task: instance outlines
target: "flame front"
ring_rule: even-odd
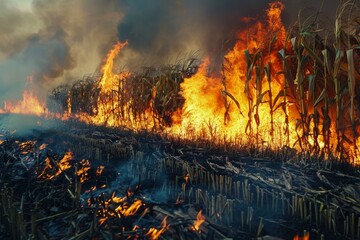
[[[48,114],[48,110],[46,106],[46,103],[40,101],[37,97],[32,90],[24,90],[22,94],[22,100],[17,102],[14,102],[4,101],[4,107],[2,110],[0,107],[0,114],[8,113],[21,114],[26,114],[30,115],[43,116]]]
[[[302,152],[324,157],[343,158],[358,164],[360,144],[358,132],[360,128],[356,120],[360,114],[354,88],[360,78],[355,71],[352,77],[348,73],[358,62],[358,58],[351,59],[351,51],[347,52],[347,62],[345,57],[339,60],[338,66],[326,67],[323,62],[336,62],[334,56],[326,58],[326,46],[315,49],[317,32],[313,30],[314,36],[303,32],[287,33],[281,20],[281,14],[285,6],[278,1],[270,3],[265,18],[261,22],[243,18],[249,26],[236,34],[237,39],[233,47],[225,54],[221,72],[210,71],[211,62],[209,57],[204,58],[201,65],[191,68],[194,72],[184,68],[162,72],[158,76],[158,71],[146,71],[142,74],[125,71],[117,73],[114,69],[116,59],[128,42],[115,44],[108,54],[101,69],[102,76],[89,84],[80,95],[77,87],[66,89],[67,98],[61,100],[65,114],[62,119],[74,117],[91,124],[113,127],[124,127],[134,130],[154,130],[167,136],[195,141],[199,140],[208,140],[216,144],[239,146],[250,146],[260,150],[270,148],[275,150],[284,147],[290,147]],[[44,104],[38,100],[30,90],[25,90],[23,100],[17,103],[6,102],[0,112],[21,113],[40,115],[49,114]],[[336,51],[345,52],[340,46]],[[334,69],[340,70],[336,74]]]
[[[258,22],[245,31],[239,32],[237,36],[238,40],[232,50],[226,53],[223,73],[222,77],[212,76],[208,74],[209,59],[205,59],[198,71],[193,77],[187,79],[181,84],[182,96],[186,99],[182,111],[176,112],[182,116],[174,116],[181,121],[169,131],[190,138],[198,136],[204,136],[211,139],[241,140],[247,142],[255,143],[255,127],[257,131],[257,143],[269,143],[274,136],[274,129],[276,125],[278,132],[277,138],[281,138],[285,119],[280,111],[271,112],[271,106],[264,103],[269,102],[269,95],[270,91],[278,93],[282,88],[282,79],[277,73],[281,71],[281,62],[277,56],[285,39],[285,29],[281,22],[280,15],[284,7],[280,2],[272,3],[267,13],[267,23]],[[250,59],[245,58],[244,53],[250,58],[263,49],[271,49],[266,56],[262,56],[264,61],[264,67],[269,65],[269,72],[272,79],[270,84],[263,73],[255,81],[250,81],[247,71]],[[272,142],[274,148],[284,145],[284,140]],[[274,33],[278,34],[275,42],[270,43]],[[268,119],[272,114],[274,119],[273,124],[269,124]],[[241,139],[244,132],[248,135],[247,139]],[[254,71],[250,72],[255,75]]]

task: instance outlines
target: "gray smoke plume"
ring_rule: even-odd
[[[172,60],[179,55],[192,51],[198,51],[213,58],[212,60],[222,60],[223,53],[230,48],[235,41],[236,32],[247,27],[246,23],[241,18],[248,17],[256,19],[264,18],[265,11],[273,1],[259,0],[254,1],[242,0],[228,0],[224,1],[212,0],[179,0],[175,1],[161,0],[152,1],[144,0],[139,0],[133,1],[129,0],[127,1],[121,1],[125,12],[125,16],[118,26],[119,38],[122,41],[129,40],[130,46],[125,50],[130,65],[143,64],[155,64],[167,63],[166,61]],[[294,0],[288,1],[284,0],[285,8],[283,15],[283,19],[286,25],[298,20],[298,12],[303,9],[303,18],[319,11],[334,16],[335,11],[339,3],[339,0],[328,1],[323,5],[321,0],[317,1],[305,0]]]
[[[38,94],[46,95],[48,91],[60,84],[69,83],[80,78],[86,74],[90,74],[98,70],[106,53],[117,40],[123,41],[128,40],[129,44],[121,55],[121,64],[130,69],[144,65],[152,65],[172,63],[178,58],[190,53],[198,51],[200,55],[210,55],[213,59],[221,61],[222,55],[234,42],[236,32],[247,27],[241,18],[246,17],[261,18],[271,1],[265,0],[248,1],[242,0],[121,0],[59,0],[55,1],[45,0],[0,0],[0,103],[5,99],[13,100],[19,97],[25,85],[25,81],[29,75],[33,76],[33,85],[37,87]],[[299,0],[283,1],[286,6],[283,18],[286,24],[297,20],[297,12],[303,8],[316,10],[320,9],[322,1]],[[332,16],[339,2],[335,0],[324,4],[323,11]]]
[[[123,15],[116,2],[111,0],[77,0],[73,1],[63,0],[52,1],[44,0],[1,0],[0,5],[0,103],[4,100],[11,100],[18,99],[25,86],[28,76],[32,76],[34,87],[40,97],[44,97],[51,89],[60,84],[67,83],[80,78],[84,75],[93,73],[97,70],[109,48],[117,41],[116,27]]]

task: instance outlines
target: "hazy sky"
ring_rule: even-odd
[[[28,12],[31,8],[32,2],[32,0],[13,0],[9,2],[9,4],[16,8],[18,8],[22,10],[28,10]]]

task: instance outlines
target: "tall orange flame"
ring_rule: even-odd
[[[42,116],[46,116],[49,112],[46,106],[46,102],[44,101],[40,101],[39,99],[35,94],[33,90],[33,76],[29,76],[26,80],[26,84],[27,88],[22,92],[22,99],[18,101],[12,102],[8,101],[4,101],[4,106],[2,110],[0,107],[0,114],[8,113],[23,114]]]
[[[269,131],[273,132],[268,121],[271,111],[269,104],[266,104],[269,100],[268,92],[269,88],[268,82],[264,75],[256,82],[248,80],[246,76],[248,61],[243,52],[248,51],[250,55],[256,53],[259,49],[271,49],[267,56],[263,56],[265,63],[272,67],[269,70],[273,79],[271,85],[273,92],[279,92],[282,88],[281,81],[281,76],[275,74],[281,71],[281,63],[277,56],[279,48],[280,49],[285,38],[285,29],[282,24],[280,16],[284,7],[281,3],[277,2],[271,4],[267,14],[268,19],[266,23],[258,22],[247,30],[238,33],[238,40],[232,50],[225,55],[224,74],[223,78],[209,75],[207,72],[210,60],[206,58],[195,75],[187,79],[181,84],[182,92],[185,102],[182,111],[178,111],[174,119],[179,120],[176,126],[171,128],[170,132],[182,135],[184,137],[204,136],[210,138],[221,139],[225,138],[230,139],[242,138],[245,130],[249,137],[244,141],[253,141],[251,129],[257,124],[257,130],[260,134],[260,138],[257,142],[268,143],[272,140]],[[278,132],[277,138],[281,141],[272,142],[274,148],[285,144],[281,138],[285,121],[282,113],[278,111],[273,113]],[[277,33],[277,37],[271,48],[268,45],[275,31]],[[252,109],[253,115],[243,116],[250,109]]]
[[[2,110],[0,107],[0,114],[6,113],[25,114],[32,115],[43,116],[48,114],[48,110],[46,106],[46,103],[40,101],[37,97],[33,92],[32,90],[24,90],[22,94],[22,100],[17,102],[14,102],[4,101],[4,107]]]

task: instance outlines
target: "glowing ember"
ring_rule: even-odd
[[[36,143],[36,141],[32,141],[30,140],[25,142],[19,143],[19,147],[22,152],[23,155],[25,155],[31,152],[32,152],[33,149]]]
[[[125,201],[126,199],[126,197],[121,197],[123,198],[117,197],[113,195],[112,200],[112,202],[117,203],[121,203]]]
[[[91,166],[89,160],[83,160],[79,163],[81,164],[81,168],[77,170],[77,176],[80,176],[80,181],[81,183],[85,182],[88,178],[88,171],[90,170]]]
[[[161,234],[162,234],[168,229],[169,225],[166,224],[166,221],[167,217],[166,215],[162,222],[162,228],[160,229],[152,228],[151,227],[145,235],[150,239],[153,240],[155,240],[159,238]]]
[[[74,159],[73,158],[73,153],[71,152],[66,152],[64,156],[60,161],[58,165],[59,169],[57,173],[55,174],[56,176],[60,174],[62,171],[66,171],[65,170],[70,168],[71,167],[70,163],[70,160]]]
[[[40,151],[44,150],[48,145],[49,144],[42,144],[39,148]]]
[[[101,175],[104,169],[104,165],[103,167],[102,165],[98,167],[96,171],[96,175],[99,176]]]
[[[100,225],[105,224],[107,220],[109,217],[120,218],[125,218],[137,214],[143,203],[141,200],[135,199],[135,201],[131,203],[127,201],[128,199],[125,195],[125,197],[116,197],[114,192],[111,197],[109,199],[105,200],[104,199],[99,201],[99,199],[98,198],[88,199],[88,205],[92,207],[93,203],[97,202],[99,203],[99,207],[97,213],[98,218],[99,216],[99,222],[98,222]]]
[[[200,226],[204,223],[206,218],[204,218],[206,217],[202,215],[202,210],[200,210],[197,215],[196,218],[196,220],[193,225],[192,229],[198,231],[200,230]]]
[[[308,231],[303,237],[301,237],[297,235],[292,239],[294,240],[309,240],[310,239],[310,235]]]
[[[97,187],[96,186],[92,186],[90,189],[85,191],[84,193],[87,193],[97,190]],[[91,205],[90,203],[89,205]],[[89,202],[89,199],[88,200]]]
[[[70,162],[73,158],[73,153],[71,152],[66,152],[63,157],[59,162],[57,166],[53,166],[54,162],[53,164],[48,156],[45,160],[45,164],[46,164],[42,172],[39,176],[39,178],[44,178],[50,180],[61,174],[64,171],[70,168],[71,167]],[[57,168],[57,170],[54,174],[48,171],[55,168]]]

